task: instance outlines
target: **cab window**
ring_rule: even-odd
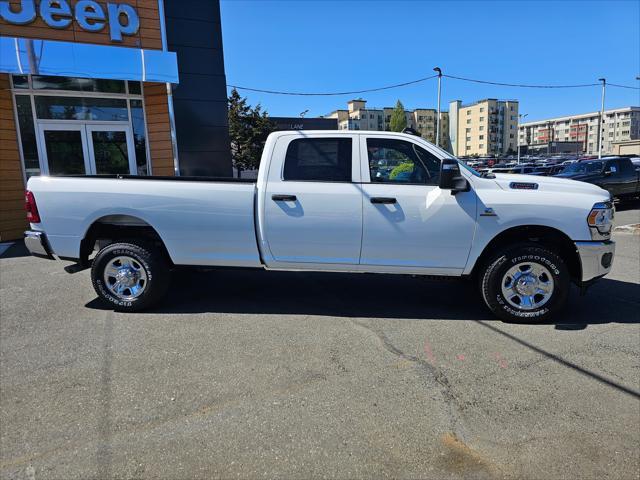
[[[352,182],[352,138],[308,138],[306,139],[296,139],[290,142],[287,149],[284,165],[283,180],[288,181],[313,181],[336,182]]]
[[[367,151],[371,183],[382,183],[438,185],[440,170],[440,160],[432,154],[411,142],[395,139],[367,138]]]

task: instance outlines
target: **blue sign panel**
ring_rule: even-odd
[[[157,82],[179,83],[177,60],[175,52],[130,48],[115,46],[86,44],[47,40],[36,40],[1,36],[0,41],[0,73],[64,76]]]

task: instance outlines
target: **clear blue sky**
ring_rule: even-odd
[[[430,75],[435,65],[452,75],[513,83],[555,84],[591,83],[603,76],[610,82],[640,87],[635,77],[640,75],[640,1],[445,1],[263,1],[221,0],[224,51],[227,83],[273,90],[313,92],[357,90],[403,82]],[[527,121],[554,116],[599,110],[600,87],[565,90],[522,89],[465,83],[444,78],[443,83],[443,111],[450,100],[459,99],[465,103],[488,97],[520,100],[520,113],[528,113]],[[309,116],[319,116],[346,105],[351,96],[321,97],[292,97],[240,91],[254,104],[261,103],[272,116],[295,116],[309,108]],[[392,106],[398,98],[409,108],[436,106],[436,82],[432,80],[417,85],[362,95],[371,107]],[[640,90],[607,88],[606,108],[640,105]]]

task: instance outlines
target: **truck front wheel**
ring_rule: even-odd
[[[551,318],[566,306],[570,284],[570,277],[567,267],[560,257],[548,249],[531,243],[523,243],[515,245],[496,255],[487,262],[480,278],[483,299],[492,312],[504,321],[531,321],[542,322]]]
[[[168,288],[170,277],[170,271],[166,261],[159,250],[150,245],[139,243],[119,242],[108,245],[100,250],[94,259],[91,271],[92,284],[98,296],[116,311],[132,312],[139,311],[152,306],[162,299]]]

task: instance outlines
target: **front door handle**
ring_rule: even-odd
[[[277,201],[291,201],[295,202],[298,198],[294,195],[277,194],[273,194],[272,196],[272,200]]]
[[[373,204],[396,204],[397,202],[396,198],[390,197],[371,197],[370,202]]]

